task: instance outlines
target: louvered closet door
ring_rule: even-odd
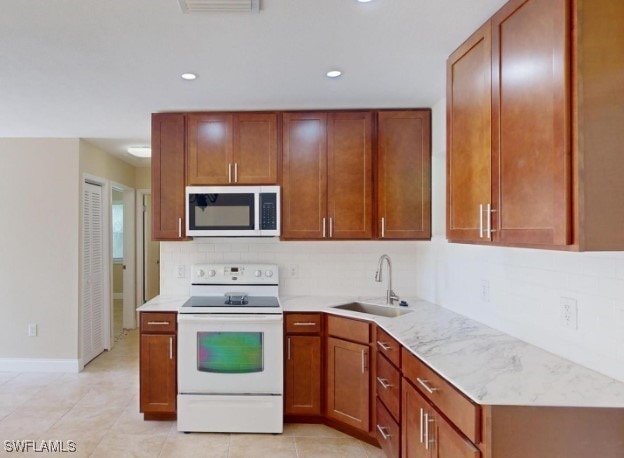
[[[88,183],[84,183],[83,200],[83,259],[82,300],[82,358],[83,364],[87,363],[104,351],[104,289],[103,224],[102,187]]]

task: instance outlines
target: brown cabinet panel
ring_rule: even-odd
[[[334,112],[329,114],[328,125],[328,216],[329,220],[328,237],[335,239],[372,239],[372,116],[371,112]]]
[[[152,239],[157,240],[179,240],[184,238],[185,216],[185,119],[183,114],[170,113],[152,114],[152,157],[151,161],[152,205]]]
[[[434,447],[436,454],[434,455],[438,458],[479,458],[481,454],[478,448],[467,439],[460,434],[445,420],[443,416],[439,414],[435,414],[434,418],[435,422],[434,428],[432,428],[433,434],[432,439],[436,442]]]
[[[378,113],[378,195],[377,200],[378,220],[378,236],[387,239],[430,239],[431,232],[431,110],[385,111]]]
[[[370,334],[370,324],[364,321],[360,321],[352,319],[328,315],[327,318],[327,331],[328,335],[345,339],[365,344],[369,344]]]
[[[327,341],[327,392],[326,396],[327,402],[326,416],[366,432],[369,431],[370,362],[369,347],[367,346],[329,337]]]
[[[554,245],[565,245],[571,242],[570,182],[571,178],[570,160],[569,31],[569,0],[511,0],[492,19],[492,43],[493,137],[492,142],[496,188],[493,195],[494,221],[497,241],[508,243],[524,243]]]
[[[414,384],[423,394],[427,398],[471,440],[477,444],[480,440],[480,406],[471,401],[449,383],[420,360],[404,348],[402,352],[402,368],[404,376]]]
[[[430,449],[425,447],[424,443],[424,413],[429,407],[427,402],[410,383],[404,379],[402,385],[402,407],[401,430],[401,448],[402,456],[406,458],[428,458],[432,456]]]
[[[326,132],[327,118],[327,113],[283,113],[283,163],[282,184],[283,188],[282,201],[282,237],[286,239],[320,239],[327,237],[328,223],[326,219],[327,211],[327,136]]]
[[[141,334],[140,349],[140,411],[144,413],[175,413],[177,392],[176,381],[176,336],[172,334]]]
[[[320,334],[322,327],[322,315],[319,313],[285,313],[286,333],[301,334]]]
[[[401,442],[400,437],[400,426],[392,417],[388,411],[381,402],[377,398],[376,407],[376,416],[375,435],[385,453],[386,457],[391,458],[398,458],[401,456],[400,449]]]
[[[277,161],[278,157],[277,134],[277,113],[238,113],[234,115],[233,137],[234,141],[232,162],[233,172],[232,182],[239,184],[277,184]]]
[[[457,50],[447,60],[447,238],[452,241],[488,241],[483,238],[484,212],[487,204],[491,204],[491,77],[491,25],[489,21],[480,28]]]
[[[400,368],[401,349],[401,345],[392,337],[381,328],[377,326],[376,348],[378,353],[383,355],[395,366]]]
[[[321,415],[321,336],[286,336],[285,401],[285,413],[296,415]]]
[[[209,114],[189,114],[187,132],[188,139],[187,162],[187,181],[189,185],[214,185],[230,183],[234,172],[231,165],[232,149],[232,114],[227,114],[213,113]]]
[[[401,388],[400,390],[401,379],[401,375],[398,369],[393,366],[386,358],[378,354],[376,360],[376,393],[392,416],[392,417],[399,421]]]

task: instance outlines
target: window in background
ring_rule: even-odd
[[[113,203],[112,208],[112,233],[113,255],[114,261],[119,261],[123,260],[123,203]]]

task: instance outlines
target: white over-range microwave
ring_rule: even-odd
[[[280,186],[188,186],[186,190],[186,235],[196,237],[247,237],[280,236]]]

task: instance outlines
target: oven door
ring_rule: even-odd
[[[203,314],[179,314],[178,319],[178,390],[179,394],[281,394],[283,390],[283,315],[225,315]]]

